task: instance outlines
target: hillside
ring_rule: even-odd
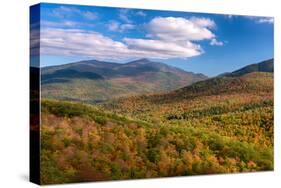
[[[270,59],[258,63],[249,65],[244,67],[240,69],[224,75],[231,76],[241,76],[248,73],[255,72],[266,72],[273,73],[274,71],[274,59]]]
[[[264,107],[259,116],[253,115],[258,108],[244,109],[243,113],[238,113],[233,116],[212,116],[214,123],[223,124],[218,132],[211,127],[206,130],[200,123],[211,121],[206,117],[202,119],[198,117],[192,121],[194,125],[190,125],[190,121],[184,123],[150,123],[126,117],[91,106],[74,103],[45,100],[42,102],[41,153],[41,184],[69,183],[85,181],[95,181],[162,177],[237,172],[247,172],[273,169],[273,151],[270,139],[270,125],[259,124],[263,122],[273,123],[270,117],[270,107]],[[259,136],[258,142],[254,142],[255,136]],[[243,124],[239,125],[239,121],[243,120]],[[242,128],[236,129],[237,125]],[[223,132],[230,134],[224,135]]]
[[[186,101],[188,107],[193,105],[188,105],[191,101],[196,100],[200,100],[205,98],[227,96],[234,97],[238,96],[237,100],[245,96],[255,96],[255,98],[273,98],[273,59],[268,60],[260,63],[249,65],[237,70],[223,76],[219,76],[201,81],[195,83],[185,87],[169,92],[157,94],[140,95],[138,96],[119,98],[119,99],[110,101],[103,106],[113,109],[119,109],[119,112],[122,112],[123,106],[121,105],[130,103],[133,104],[133,113],[135,114],[134,110],[137,111],[146,111],[145,105],[150,107],[147,111],[151,110],[151,105],[156,105],[158,109],[164,105],[172,105],[177,103],[181,104]],[[215,104],[218,101],[214,101]]]
[[[255,100],[260,99],[260,100],[269,98],[273,98],[273,73],[254,72],[238,77],[217,77],[209,79],[204,81],[200,81],[191,85],[168,93],[160,94],[144,95],[129,97],[111,101],[104,105],[106,107],[110,109],[116,109],[121,113],[123,108],[127,112],[131,107],[133,115],[135,112],[152,111],[151,106],[156,105],[155,109],[162,107],[162,105],[170,105],[174,107],[173,105],[182,105],[186,104],[185,108],[188,107],[193,108],[192,101],[207,101],[203,99],[210,98],[218,98],[223,103],[228,102],[222,97],[229,97],[234,99],[238,102],[242,101],[237,99],[245,98],[247,96],[253,96]],[[217,103],[218,101],[210,100],[206,105],[209,103]],[[126,106],[130,104],[130,106]]]
[[[264,145],[265,143],[269,144],[273,143],[273,73],[263,73],[253,72],[240,77],[218,77],[196,83],[190,86],[165,94],[147,95],[125,98],[109,102],[103,105],[104,109],[109,109],[113,112],[152,123],[163,124],[173,124],[201,128],[207,131],[214,131],[222,135],[244,140]],[[257,130],[260,132],[268,131],[271,133],[252,134]],[[242,123],[244,126],[238,126]]]
[[[191,72],[187,72],[177,68],[161,63],[151,61],[147,59],[141,59],[123,64],[104,62],[94,60],[90,61],[83,61],[64,65],[54,66],[42,68],[42,75],[41,79],[42,87],[42,96],[46,98],[50,98],[64,100],[81,101],[93,103],[110,99],[115,98],[141,94],[155,93],[171,91],[207,78],[207,77],[201,74],[195,74]]]

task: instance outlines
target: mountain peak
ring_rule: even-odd
[[[142,58],[135,61],[148,62],[152,62],[148,59],[146,58]]]
[[[206,79],[206,77],[189,72],[158,62],[154,62],[147,59],[140,59],[126,63],[112,63],[93,60],[89,61],[84,61],[72,64],[42,68],[42,80],[44,81],[43,85],[45,89],[43,96],[51,96],[54,98],[60,98],[74,100],[81,100],[81,96],[85,96],[82,100],[89,101],[102,101],[125,96],[170,91],[192,84],[192,83]],[[50,93],[49,88],[53,87],[59,92]],[[71,88],[79,88],[77,93],[71,91]]]
[[[146,64],[157,63],[155,62],[154,62],[146,58],[142,58],[140,59],[134,60],[127,63],[125,64]]]
[[[273,73],[274,71],[274,58],[267,60],[254,64],[252,64],[248,65],[229,74],[225,74],[228,76],[241,76],[248,73],[255,72],[268,72]]]

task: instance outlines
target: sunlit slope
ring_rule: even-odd
[[[175,108],[179,107],[180,110],[185,110],[206,107],[212,105],[221,105],[225,104],[226,107],[232,104],[245,104],[255,102],[259,102],[273,99],[273,74],[271,73],[254,72],[238,77],[217,77],[195,83],[191,85],[168,93],[149,95],[145,95],[123,98],[109,102],[105,106],[112,110],[113,109],[119,112],[131,112],[136,115],[139,111],[140,114],[152,111],[156,111],[160,107],[164,114],[169,113],[164,109],[171,111]]]
[[[145,59],[138,60],[123,64],[119,63],[105,62],[93,60],[89,61],[84,61],[63,65],[47,67],[43,68],[41,76],[42,92],[42,96],[45,98],[62,100],[77,101],[91,103],[101,102],[110,99],[121,97],[125,97],[133,95],[163,92],[168,92],[207,78],[207,77],[201,74],[196,74],[191,72],[187,72],[177,68],[161,63],[155,62]]]
[[[175,123],[170,124],[156,123],[146,123],[142,121],[129,118],[96,108],[75,103],[52,101],[42,101],[42,106],[41,149],[41,183],[46,184],[89,181],[127,179],[174,176],[183,175],[207,174],[233,172],[243,172],[265,170],[273,170],[273,152],[271,144],[265,146],[248,142],[243,138],[241,140],[226,136],[223,136],[215,131],[207,130],[200,126],[193,126]]]
[[[181,125],[198,128],[203,128],[209,131],[214,131],[224,136],[229,136],[235,139],[263,145],[272,145],[273,139],[273,74],[269,73],[253,72],[240,77],[219,77],[196,83],[192,85],[167,94],[151,95],[146,95],[120,99],[106,104],[104,108],[109,109],[114,112],[152,123],[174,125]]]

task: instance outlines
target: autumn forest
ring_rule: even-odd
[[[98,76],[99,72],[91,73],[90,65],[97,71],[98,62],[85,62],[66,67],[53,67],[42,71],[41,130],[41,149],[40,154],[41,172],[41,184],[47,184],[68,183],[89,181],[117,180],[210,174],[264,171],[273,170],[273,119],[273,59],[256,64],[252,64],[235,71],[210,78],[197,74],[186,73],[180,70],[144,60],[127,65],[126,69],[121,67],[123,77],[104,79]],[[137,71],[130,75],[128,69]]]

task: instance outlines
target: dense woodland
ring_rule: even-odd
[[[198,82],[190,86],[168,93],[126,97],[96,105],[90,105],[79,103],[50,100],[42,100],[41,155],[41,184],[48,184],[87,181],[112,180],[146,178],[222,173],[273,170],[273,73],[254,72],[237,77],[218,77]]]

